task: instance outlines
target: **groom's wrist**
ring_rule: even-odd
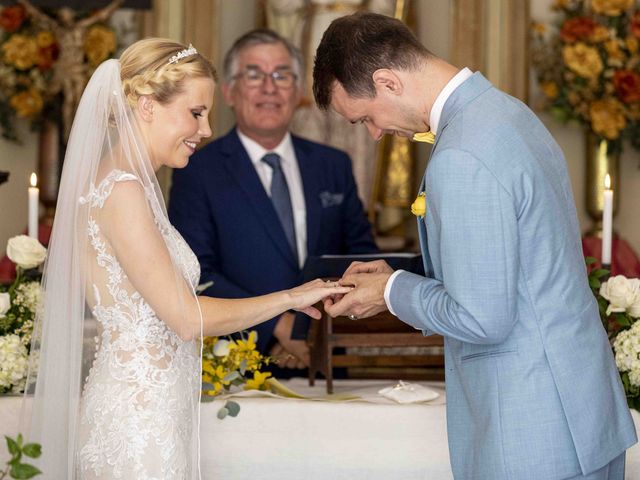
[[[397,315],[392,308],[390,300],[390,294],[393,283],[395,279],[400,273],[404,272],[404,270],[395,270],[391,275],[387,281],[384,292],[384,298],[387,308],[393,315]]]

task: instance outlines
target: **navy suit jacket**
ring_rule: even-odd
[[[226,135],[211,143],[193,155],[187,168],[174,171],[169,207],[170,220],[183,236],[198,257],[201,267],[201,283],[213,281],[213,285],[204,291],[205,295],[223,298],[240,298],[259,295],[293,287],[302,281],[301,272],[290,249],[276,212],[250,159],[234,128]],[[308,255],[373,253],[377,251],[369,224],[358,196],[349,157],[339,150],[293,136],[293,143],[302,180],[306,206],[307,242]],[[258,334],[258,348],[265,353],[271,342],[273,330],[277,317],[257,326]]]

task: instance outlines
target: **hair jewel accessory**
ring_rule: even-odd
[[[168,61],[168,64],[173,64],[179,61],[180,59],[195,55],[198,53],[195,47],[192,46],[192,44],[189,44],[189,47],[180,51],[176,54],[171,57]]]

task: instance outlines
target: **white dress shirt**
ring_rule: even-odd
[[[273,152],[279,155],[282,169],[286,179],[293,211],[298,258],[300,269],[304,264],[307,254],[306,206],[301,176],[290,133],[287,133],[278,146],[271,150],[267,150],[259,144],[238,130],[237,131],[241,142],[247,152],[266,191],[268,196],[270,196],[273,171],[271,167],[261,160],[265,154]]]
[[[445,103],[452,93],[465,81],[474,73],[468,68],[465,67],[456,74],[445,86],[437,96],[430,112],[429,121],[430,131],[435,135],[437,135],[440,119]],[[397,270],[389,278],[385,287],[384,294],[384,299],[388,309],[394,315],[396,315],[392,309],[390,303],[390,293],[393,282],[397,276],[402,270]]]

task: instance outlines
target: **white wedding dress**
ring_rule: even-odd
[[[79,201],[89,206],[87,259],[90,263],[91,279],[87,289],[87,301],[98,324],[97,351],[83,390],[79,422],[79,437],[76,449],[77,477],[84,479],[133,479],[137,480],[166,479],[188,479],[197,477],[191,460],[194,417],[193,393],[200,385],[199,359],[200,353],[198,341],[185,342],[161,320],[131,283],[115,256],[114,251],[93,212],[99,213],[118,182],[141,182],[135,175],[119,170],[113,170]],[[193,289],[198,283],[200,271],[197,259],[180,234],[172,227],[163,213],[154,211],[154,220],[166,243],[173,261]],[[149,199],[155,198],[155,193],[147,186],[144,191]],[[151,208],[157,203],[149,201]]]

